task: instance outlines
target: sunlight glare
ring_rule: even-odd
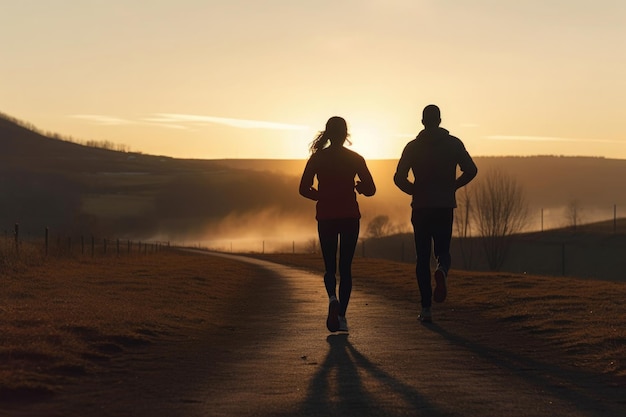
[[[384,134],[382,130],[370,123],[353,123],[350,128],[350,140],[352,144],[349,148],[360,154],[366,159],[384,159],[391,158],[390,151],[387,138],[389,134]]]

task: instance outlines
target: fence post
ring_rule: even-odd
[[[95,253],[95,238],[92,234],[91,239],[91,256],[94,257]]]
[[[48,255],[49,245],[49,230],[47,226],[45,229],[45,253],[46,257]]]
[[[562,243],[562,247],[561,249],[562,257],[561,255],[562,261],[562,276],[565,276],[565,271],[566,267],[565,262],[565,243]]]
[[[618,205],[614,204],[613,217],[613,232],[615,233],[617,230],[617,206]]]
[[[15,247],[16,252],[19,253],[19,224],[17,223],[15,223],[14,229]]]

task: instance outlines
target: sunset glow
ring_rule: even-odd
[[[0,67],[0,111],[39,128],[81,141],[109,141],[139,152],[189,158],[306,158],[309,143],[331,115],[344,116],[350,125],[354,149],[368,158],[398,158],[406,142],[420,131],[421,108],[433,102],[442,108],[443,126],[462,139],[472,155],[576,155],[626,158],[626,129],[621,121],[626,104],[626,54],[622,53],[626,36],[626,2],[611,0],[500,2],[481,0],[473,2],[437,2],[425,0],[402,0],[293,2],[285,0],[259,3],[245,0],[221,1],[182,0],[157,2],[112,0],[107,2],[61,0],[54,2],[9,2],[0,15],[0,36],[10,40],[1,47],[3,63]]]

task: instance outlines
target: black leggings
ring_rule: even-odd
[[[339,292],[339,296],[340,308],[339,315],[345,316],[351,294],[352,286],[352,280],[351,267],[358,240],[360,223],[359,219],[353,218],[341,219],[318,220],[318,230],[320,242],[325,268],[324,281],[326,290],[329,297],[337,294],[336,293],[337,280],[335,275],[337,270],[337,249],[339,240],[339,273],[340,277]]]

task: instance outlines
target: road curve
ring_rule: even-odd
[[[417,306],[408,302],[390,301],[382,296],[362,291],[356,278],[348,313],[350,334],[330,334],[325,327],[327,300],[321,276],[258,259],[228,254],[211,254],[245,262],[272,271],[271,278],[259,283],[258,296],[262,301],[257,311],[247,313],[245,322],[237,322],[237,314],[233,315],[235,331],[250,333],[249,343],[243,343],[227,353],[216,366],[219,370],[197,385],[199,391],[188,394],[194,398],[194,415],[213,416],[459,416],[467,417],[618,416],[626,416],[626,406],[619,400],[612,401],[587,393],[588,381],[580,381],[580,375],[571,375],[537,366],[514,356],[482,347],[479,342],[457,336],[444,323],[423,325],[416,320]],[[614,393],[605,393],[610,399]]]

